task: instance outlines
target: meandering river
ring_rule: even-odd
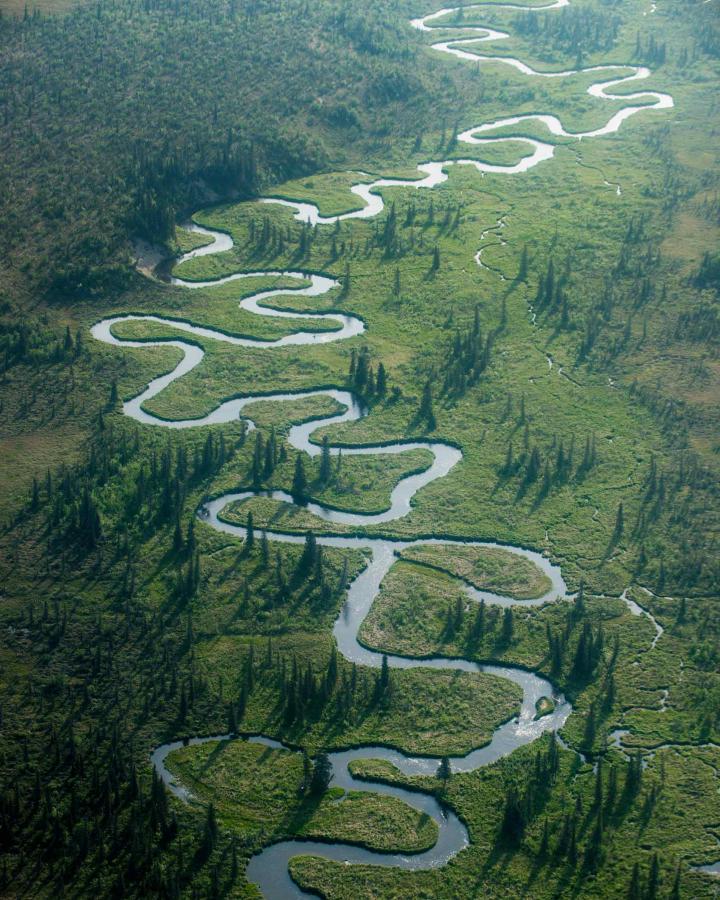
[[[271,350],[287,346],[307,346],[349,339],[364,332],[365,322],[349,314],[295,312],[266,305],[279,296],[321,296],[340,287],[335,278],[295,271],[240,271],[208,283],[173,278],[172,283],[191,290],[267,276],[297,280],[297,287],[260,291],[240,301],[239,307],[257,315],[292,320],[333,322],[334,331],[297,331],[272,341],[240,337],[182,320],[152,315],[113,316],[96,324],[91,331],[95,338],[116,347],[177,347],[183,358],[172,371],[151,381],[139,395],[123,403],[123,412],[142,424],[176,429],[206,426],[244,418],[252,425],[245,409],[258,400],[284,402],[307,396],[328,396],[340,406],[340,412],[292,427],[287,438],[292,447],[313,456],[321,452],[312,435],[323,426],[362,419],[368,412],[351,392],[335,388],[237,397],[223,402],[204,417],[170,421],[147,411],[144,405],[201,363],[205,352],[198,343],[180,339],[132,340],[116,337],[116,325],[136,321],[160,324],[202,341],[215,340],[236,346]],[[618,77],[595,82],[586,91],[599,100],[622,100],[630,103],[614,113],[604,126],[580,134],[567,131],[555,114],[515,115],[477,125],[458,135],[458,143],[470,146],[511,143],[528,152],[515,164],[499,165],[468,159],[435,160],[418,166],[419,179],[362,179],[350,189],[362,202],[362,208],[333,216],[322,216],[316,204],[269,197],[258,202],[289,206],[298,220],[318,225],[376,216],[385,207],[381,191],[392,188],[430,189],[446,180],[450,166],[473,166],[481,172],[518,176],[554,156],[555,144],[513,133],[492,134],[531,121],[545,128],[551,136],[576,139],[593,138],[616,132],[628,118],[642,111],[670,109],[674,102],[669,95],[651,91],[617,95],[611,89],[648,78],[651,72],[643,66],[596,66],[587,69],[541,72],[513,57],[483,55],[471,49],[484,42],[504,40],[510,35],[497,29],[448,21],[460,8],[438,10],[411,23],[419,31],[461,32],[463,36],[431,44],[434,50],[461,60],[506,65],[532,78],[569,78],[582,72],[626,71]],[[384,747],[367,746],[331,754],[333,786],[388,794],[431,816],[438,825],[438,840],[430,850],[412,855],[373,852],[347,844],[289,840],[269,846],[251,859],[246,875],[271,900],[308,896],[289,878],[288,862],[294,855],[311,854],[337,860],[414,870],[442,866],[469,844],[467,829],[453,812],[441,806],[433,795],[353,778],[348,765],[355,759],[385,759],[407,775],[434,774],[440,760],[414,757]],[[523,700],[517,716],[496,729],[489,744],[451,762],[452,771],[470,771],[493,762],[565,723],[572,707],[548,681],[531,672],[510,666],[482,665],[468,660],[444,658],[418,659],[390,655],[390,668],[426,667],[492,674],[512,681],[522,688]],[[368,563],[352,584],[333,629],[338,648],[348,661],[377,668],[383,656],[358,642],[358,632],[399,552],[410,546],[433,544],[447,546],[461,542],[427,538],[397,541],[383,538],[320,535],[319,545],[364,550]],[[385,446],[342,447],[342,455],[397,454],[421,447],[434,457],[429,468],[401,479],[393,490],[388,508],[377,515],[340,511],[311,502],[306,508],[329,525],[361,526],[393,522],[409,513],[414,495],[431,481],[444,477],[463,460],[460,449],[440,441],[408,440]],[[197,513],[212,528],[242,538],[246,529],[222,517],[229,506],[261,494],[292,504],[292,498],[283,491],[263,492],[244,490],[209,501]],[[529,559],[549,577],[551,588],[534,605],[569,596],[560,570],[540,554],[520,547],[503,547],[507,552]],[[155,749],[152,762],[170,790],[186,801],[190,796],[188,789],[177,783],[164,764],[169,753],[181,746],[179,740]],[[192,223],[189,228],[213,239],[210,243],[184,255],[180,261],[232,249],[231,236]],[[489,4],[463,7],[465,13],[482,8],[541,11],[568,6],[568,0],[559,0],[543,7]],[[496,594],[467,588],[468,600],[503,605],[530,606]],[[550,714],[536,719],[536,701],[551,696],[555,707]],[[301,543],[303,536],[268,531],[271,541]],[[192,739],[190,743],[235,739],[227,734]],[[248,739],[278,748],[283,745],[269,737],[259,736]],[[495,543],[462,541],[464,546],[495,547]]]

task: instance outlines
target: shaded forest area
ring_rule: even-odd
[[[418,118],[430,113],[429,79],[423,76],[410,29],[386,23],[380,3],[364,5],[362,11],[343,10],[338,2],[293,0],[281,2],[223,3],[122,0],[78,8],[66,17],[0,18],[0,139],[4,148],[0,161],[0,227],[5,237],[3,265],[5,282],[50,299],[69,299],[127,285],[130,236],[162,242],[171,235],[177,213],[221,197],[248,198],[262,185],[313,172],[344,155],[340,147],[363,138],[377,142],[394,129],[417,128]],[[413,111],[400,105],[412,95]]]

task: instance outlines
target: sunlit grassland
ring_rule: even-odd
[[[484,328],[497,327],[504,295],[509,325],[497,341],[489,376],[478,391],[449,404],[438,399],[438,427],[432,436],[456,442],[463,448],[464,460],[447,478],[424,489],[408,519],[392,524],[391,531],[406,535],[427,530],[422,511],[435,523],[438,499],[442,505],[448,534],[483,537],[545,546],[545,527],[554,542],[567,514],[574,518],[566,527],[574,531],[579,523],[607,523],[582,532],[595,549],[581,555],[603,559],[617,503],[642,476],[641,464],[647,461],[652,426],[638,430],[637,412],[602,378],[581,370],[568,378],[558,374],[561,364],[570,370],[575,354],[564,335],[553,335],[531,325],[527,305],[529,289],[474,266],[467,249],[473,235],[494,223],[503,206],[485,190],[502,188],[501,177],[479,179],[475,171],[457,169],[435,192],[413,196],[425,249],[398,260],[378,260],[379,252],[351,257],[351,286],[342,308],[364,317],[369,329],[361,338],[314,348],[311,356],[304,347],[275,350],[240,349],[203,340],[208,353],[201,366],[151,402],[147,407],[166,417],[198,416],[211,410],[223,397],[276,390],[306,390],[322,385],[343,386],[351,348],[367,342],[374,358],[384,360],[393,384],[403,391],[400,400],[374,407],[369,418],[358,424],[327,428],[331,441],[368,443],[425,435],[413,422],[424,375],[413,361],[415,346],[437,347],[451,340],[454,326],[467,319],[478,302]],[[511,436],[517,443],[524,438],[518,423],[518,405],[523,394],[533,440],[549,444],[554,436],[575,437],[578,449],[588,434],[597,434],[599,466],[582,485],[581,503],[571,490],[546,499],[539,514],[526,517],[533,499],[508,504],[518,486],[504,485],[497,474]],[[487,254],[487,261],[511,274],[518,264],[518,246],[525,236],[531,251],[546,234],[529,232],[518,207],[526,190],[528,196],[539,169],[518,178],[521,196],[512,206],[504,236],[512,238],[511,244]],[[544,170],[558,189],[544,192],[548,219],[554,217],[559,231],[564,219],[556,214],[565,179],[554,168],[573,180],[563,188],[568,197],[577,191],[576,179],[599,181],[593,171],[579,168],[573,158],[558,158]],[[437,224],[421,229],[431,199],[442,222],[443,210],[462,202],[464,215],[458,235],[446,233]],[[301,266],[343,274],[344,262],[330,263],[319,240]],[[115,327],[118,336],[176,336],[165,327],[137,323]],[[239,255],[248,233],[236,226],[237,248],[212,262],[222,267],[217,275],[232,271],[231,255]],[[598,221],[598,205],[617,206],[617,196],[600,185],[592,221]],[[434,277],[429,276],[429,252],[436,240],[441,248],[442,267]],[[369,233],[369,223],[344,223],[339,234],[348,241],[347,233]],[[589,231],[587,253],[602,254],[603,240]],[[396,209],[401,220],[410,197],[397,190]],[[271,210],[267,214],[279,222],[292,221],[288,210]],[[394,269],[401,270],[401,296],[392,295]],[[186,264],[198,270],[207,264],[203,257]],[[241,222],[256,211],[240,207]],[[551,370],[544,355],[550,352],[556,362]],[[526,534],[513,531],[520,519]],[[503,421],[510,394],[512,409]],[[199,407],[198,396],[208,399]]]
[[[170,771],[192,790],[197,802],[215,802],[221,825],[260,845],[287,836],[292,836],[349,841],[374,849],[415,853],[433,845],[437,838],[437,826],[432,819],[411,809],[396,798],[352,791],[339,802],[342,791],[332,791],[320,798],[303,796],[303,762],[300,754],[237,741],[229,741],[179,749],[170,755],[167,764]]]
[[[606,657],[619,638],[615,697],[587,739],[589,710],[601,707],[607,686],[600,676],[579,684],[570,671],[582,624],[569,624],[569,602],[514,609],[512,637],[501,640],[501,614],[489,608],[487,633],[473,645],[469,634],[477,609],[456,577],[405,560],[395,563],[360,634],[377,651],[501,661],[550,674],[548,629],[569,634],[564,665],[551,678],[573,699],[574,711],[562,733],[569,746],[605,755],[606,765],[624,771],[623,756],[604,745],[613,728],[629,729],[627,747],[679,746],[648,755],[643,798],[608,815],[607,865],[600,876],[538,855],[543,820],[580,805],[580,845],[584,848],[593,827],[593,768],[566,752],[558,785],[515,853],[496,843],[508,781],[525,784],[535,748],[525,748],[494,767],[450,778],[443,797],[469,824],[472,846],[438,872],[409,874],[306,861],[293,863],[293,873],[328,898],[374,896],[626,897],[633,861],[663,853],[663,892],[668,893],[675,864],[682,862],[684,896],[711,897],[713,883],[684,867],[716,860],[717,691],[712,661],[714,599],[693,598],[682,621],[680,589],[657,587],[661,554],[686,554],[664,519],[648,543],[645,570],[632,532],[641,510],[651,459],[668,472],[685,445],[638,398],[636,386],[653,385],[713,413],[720,370],[704,349],[681,341],[672,329],[678,314],[698,301],[689,285],[703,250],[715,247],[717,231],[696,203],[673,214],[666,197],[691,195],[719,159],[708,129],[714,74],[703,66],[680,69],[673,59],[690,38],[672,34],[663,10],[642,18],[645,2],[631,4],[613,52],[587,55],[582,65],[633,60],[636,29],[669,36],[670,59],[647,79],[619,91],[669,90],[677,100],[675,110],[642,112],[623,124],[620,134],[589,140],[551,139],[538,123],[523,123],[522,134],[557,143],[554,157],[525,174],[480,174],[473,166],[448,166],[449,180],[433,190],[382,189],[387,211],[374,221],[348,221],[303,234],[290,209],[271,204],[226,204],[194,213],[195,222],[229,231],[236,245],[227,253],[196,258],[174,269],[183,279],[214,279],[239,271],[315,271],[350,281],[322,297],[299,297],[291,291],[307,282],[263,277],[197,290],[137,281],[125,296],[75,306],[67,315],[74,333],[108,314],[148,313],[267,341],[295,331],[335,327],[308,319],[274,320],[239,310],[240,299],[259,290],[288,289],[270,304],[310,313],[340,310],[364,319],[366,332],[350,341],[283,349],[239,348],[208,338],[193,338],[207,353],[200,365],[146,405],[166,419],[201,417],[230,397],[347,386],[351,352],[365,346],[388,370],[390,393],[360,422],[323,428],[312,439],[350,447],[416,439],[452,442],[464,453],[456,468],[418,493],[407,517],[379,526],[330,528],[303,508],[260,498],[226,509],[225,518],[244,525],[253,511],[256,548],[197,523],[200,588],[184,608],[173,594],[187,563],[171,546],[174,521],[136,538],[137,594],[149,608],[194,636],[191,667],[218,699],[212,715],[191,711],[182,723],[167,714],[137,730],[142,751],[171,736],[221,731],[227,704],[240,699],[240,675],[252,648],[260,671],[239,728],[285,738],[309,751],[377,742],[422,755],[461,754],[487,742],[497,726],[517,712],[520,692],[510,682],[490,676],[419,669],[392,673],[392,692],[380,705],[373,698],[375,671],[359,668],[357,693],[344,719],[334,705],[293,724],[285,716],[278,662],[298,659],[320,676],[332,658],[332,627],[345,596],[336,592],[324,605],[301,583],[284,603],[277,600],[277,566],[292,578],[302,549],[273,543],[262,560],[260,530],[476,539],[527,546],[550,555],[573,590],[586,583],[586,623],[604,630]],[[191,453],[220,432],[235,454],[208,482],[193,488],[183,500],[182,532],[204,498],[250,488],[254,438],[237,423],[180,433],[130,424],[108,401],[112,381],[126,400],[181,359],[177,348],[109,348],[88,338],[81,360],[61,371],[71,406],[47,389],[50,368],[31,374],[23,365],[4,374],[3,443],[10,475],[2,511],[13,513],[27,496],[32,478],[72,456],[104,410],[104,427],[142,432],[145,457],[183,444]],[[334,804],[331,796],[309,812],[298,799],[301,758],[238,743],[182,749],[169,762],[204,802],[214,800],[222,827],[246,840],[243,853],[286,834],[313,835],[394,850],[428,847],[435,831],[406,806],[368,794]],[[569,131],[600,127],[624,102],[601,102],[584,93],[596,74],[538,82],[499,64],[467,64],[427,49],[439,72],[457,69],[486,87],[482,101],[438,114],[437,131],[395,138],[368,160],[348,146],[351,166],[381,176],[417,177],[415,165],[430,159],[477,158],[503,165],[516,162],[528,149],[517,142],[478,147],[452,146],[452,132],[513,113],[555,112]],[[629,227],[644,218],[654,265],[668,298],[603,324],[612,339],[624,340],[625,355],[602,366],[578,353],[589,309],[613,272]],[[415,450],[393,456],[344,457],[327,484],[319,481],[319,460],[304,459],[312,499],[358,513],[384,510],[399,479],[430,464],[429,451]],[[44,553],[42,513],[27,523],[26,543],[14,548],[18,569],[34,567],[28,602],[80,597],[118,618],[123,608],[99,562],[87,583]],[[340,411],[327,396],[277,403],[258,400],[245,410],[265,439],[273,427],[288,454],[262,486],[290,490],[297,453],[284,444],[288,425]],[[488,369],[466,393],[443,392],[442,385],[456,330],[469,328],[477,305],[483,334],[496,333]],[[359,208],[349,186],[366,176],[344,171],[317,174],[268,188],[267,195],[315,202],[325,216]],[[552,463],[560,442],[574,453],[572,475],[546,492],[502,471],[510,445],[516,457],[534,447]],[[495,550],[475,584],[520,598],[541,595],[546,582],[522,562]],[[139,463],[97,501],[108,538],[104,565],[122,568],[124,496],[135,488]],[[549,259],[568,272],[569,322],[530,307]],[[516,35],[504,42],[476,45],[478,52],[515,55],[543,69],[573,66],[574,59],[535,57],[532,43]],[[325,576],[332,586],[362,570],[364,553],[324,549]],[[115,326],[116,337],[150,340],[189,340],[171,325],[135,322]],[[686,439],[708,465],[717,465],[716,434],[702,424]],[[631,614],[619,595],[633,583],[631,594],[667,629],[652,650],[655,628],[646,616]],[[419,401],[427,380],[434,386],[435,429],[418,420]],[[375,238],[394,208],[400,249],[386,251]],[[266,221],[285,236],[280,253],[251,239]],[[597,463],[583,474],[576,469],[587,439],[595,440]],[[515,14],[498,10],[465,19],[512,24]],[[358,772],[398,778],[386,764],[359,763]],[[186,251],[206,241],[178,230],[175,249]],[[715,523],[694,509],[691,528],[711,534]],[[2,677],[10,683],[25,671],[17,660]],[[422,779],[414,786],[441,792],[439,779]],[[637,589],[639,582],[672,596],[652,597]],[[460,601],[463,613],[452,634],[447,626]],[[616,537],[618,505],[623,504],[625,531]],[[523,248],[527,248],[528,274],[518,280]],[[472,256],[485,244],[486,270]],[[490,232],[501,217],[503,244]],[[341,678],[351,678],[351,666],[339,660]],[[407,554],[433,563],[430,550]],[[35,566],[29,542],[48,568]],[[686,514],[678,499],[673,526]],[[441,267],[430,269],[435,246]],[[683,169],[667,168],[670,154]]]
[[[313,752],[322,748],[338,749],[371,743],[394,747],[404,752],[426,755],[445,754],[462,755],[489,741],[495,728],[515,714],[520,700],[520,690],[508,681],[492,675],[454,672],[420,668],[393,673],[391,692],[379,702],[374,698],[375,676],[374,670],[359,668],[353,702],[346,715],[340,716],[334,702],[316,716],[291,725],[284,719],[279,684],[273,683],[257,684],[240,725],[244,733],[259,733],[284,738]],[[198,644],[199,671],[214,682],[222,678],[228,701],[236,696],[237,690],[227,672],[240,670],[253,644],[255,656],[264,664],[270,651],[275,661],[285,659],[289,667],[293,658],[322,674],[331,655],[331,640],[328,635],[319,633],[319,624],[307,618],[307,632],[283,633],[278,629],[267,629],[267,635],[252,637],[227,633],[209,637]],[[341,676],[350,675],[351,665],[340,661]],[[301,610],[291,610],[294,616],[300,616]]]
[[[618,798],[610,815],[606,813],[607,857],[612,859],[612,869],[605,867],[596,876],[581,865],[576,869],[551,852],[561,834],[550,832],[550,854],[544,859],[538,857],[544,820],[559,821],[560,812],[581,809],[578,842],[581,849],[589,838],[594,824],[593,801],[594,779],[591,766],[579,766],[577,758],[564,753],[559,786],[541,806],[541,810],[521,849],[511,852],[496,838],[502,815],[504,793],[508,782],[521,783],[531,772],[534,749],[524,748],[498,765],[469,774],[453,775],[444,794],[470,826],[471,846],[440,870],[401,874],[374,867],[354,867],[350,873],[341,865],[316,858],[297,858],[291,864],[291,871],[303,887],[318,890],[331,899],[353,897],[354,886],[361,877],[365,889],[380,896],[411,897],[459,896],[531,896],[543,899],[580,890],[587,897],[624,897],[634,861],[640,856],[648,859],[647,848],[655,848],[668,862],[662,873],[665,886],[672,885],[674,860],[693,862],[715,859],[716,847],[712,832],[716,794],[713,772],[718,760],[718,750],[692,748],[661,752],[651,759],[645,773],[646,791],[654,784],[660,786],[657,802],[641,811]],[[406,779],[385,762],[359,762],[354,765],[354,772],[382,777],[428,789],[439,789],[436,778]],[[682,890],[692,897],[709,898],[716,894],[712,879],[691,872],[682,877]],[[625,767],[618,758],[611,758],[605,766],[605,779],[610,766],[617,766],[621,785]],[[690,794],[697,800],[686,804],[679,799]]]

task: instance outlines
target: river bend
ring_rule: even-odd
[[[168,420],[146,411],[145,404],[199,365],[205,355],[200,343],[210,339],[242,348],[274,349],[289,346],[305,346],[350,339],[364,333],[366,323],[351,314],[298,312],[270,307],[266,302],[281,296],[322,297],[340,286],[333,277],[296,271],[239,271],[210,282],[171,278],[173,284],[191,290],[270,276],[298,281],[297,286],[260,291],[239,301],[240,308],[260,316],[330,322],[336,327],[328,331],[297,331],[271,341],[241,337],[179,319],[150,315],[123,315],[105,319],[92,327],[93,337],[115,347],[174,346],[183,356],[172,371],[152,380],[140,394],[123,403],[123,413],[143,424],[175,429],[208,426],[247,418],[246,407],[259,400],[281,402],[318,395],[332,398],[341,409],[336,414],[291,427],[287,440],[293,447],[314,457],[321,451],[311,435],[324,426],[362,419],[368,412],[353,394],[343,389],[324,389],[234,397],[198,419]],[[392,188],[430,189],[446,180],[450,166],[473,166],[482,173],[519,175],[554,157],[555,144],[518,134],[494,133],[532,121],[545,128],[550,136],[581,140],[615,133],[629,117],[645,110],[666,110],[673,106],[672,96],[652,91],[616,95],[612,89],[649,78],[647,67],[631,65],[605,65],[551,72],[539,71],[513,57],[484,55],[475,49],[482,43],[507,39],[510,35],[491,27],[446,23],[459,8],[441,9],[410,23],[419,32],[460,32],[462,36],[433,43],[431,49],[465,62],[502,64],[532,78],[565,78],[596,71],[601,77],[586,90],[594,99],[631,101],[600,127],[586,132],[570,133],[553,113],[514,115],[476,125],[458,135],[459,145],[477,146],[511,142],[527,151],[518,162],[502,166],[473,159],[450,159],[419,164],[417,179],[362,178],[350,191],[363,202],[361,208],[332,216],[322,216],[316,204],[269,196],[257,202],[290,206],[296,219],[316,225],[375,217],[385,208],[381,190]],[[353,778],[348,768],[353,759],[385,759],[407,775],[432,775],[440,760],[410,756],[385,747],[366,746],[331,754],[334,787],[388,794],[431,816],[438,825],[438,841],[428,851],[410,855],[375,852],[347,844],[292,839],[266,847],[251,859],[246,873],[266,897],[278,900],[308,896],[289,877],[288,864],[293,855],[310,854],[336,860],[414,870],[442,866],[466,847],[469,839],[465,824],[431,794]],[[466,772],[492,763],[550,730],[560,729],[572,708],[545,678],[517,667],[479,664],[470,660],[439,657],[421,659],[390,655],[391,668],[427,667],[490,674],[511,680],[522,688],[523,698],[518,715],[495,730],[490,743],[450,762],[453,772]],[[319,545],[364,550],[368,564],[352,583],[333,630],[339,651],[351,662],[377,668],[383,655],[360,644],[357,634],[400,550],[419,544],[449,545],[461,542],[441,539],[393,540],[387,538],[321,535]],[[440,441],[408,440],[385,446],[342,447],[343,455],[396,454],[419,448],[429,450],[434,460],[426,470],[402,478],[392,491],[388,509],[376,514],[352,513],[309,503],[307,509],[329,525],[367,526],[395,521],[409,513],[415,494],[430,482],[445,476],[463,460],[460,449]],[[569,596],[560,570],[540,554],[520,547],[504,547],[508,552],[528,558],[550,578],[551,587],[544,596],[527,603],[466,587],[468,600],[508,606],[538,605]],[[283,491],[261,492],[244,490],[205,502],[197,514],[210,528],[242,538],[246,529],[222,517],[227,507],[260,494],[291,504],[292,498]],[[115,327],[133,320],[159,324],[190,336],[194,339],[131,340],[116,337]],[[211,242],[184,255],[179,261],[229,251],[233,245],[230,235],[191,223],[187,229],[212,238]],[[167,755],[183,744],[178,740],[155,749],[151,760],[170,791],[183,800],[190,800],[190,791],[175,780],[165,765]],[[543,7],[485,4],[464,7],[465,12],[483,8],[538,11],[567,7],[569,0],[558,0]],[[536,720],[536,701],[551,696],[555,709]],[[304,536],[268,531],[270,541],[301,543]],[[190,739],[191,744],[234,739],[230,734]],[[284,745],[264,735],[247,738],[277,748]],[[490,542],[462,541],[465,546],[494,547]]]

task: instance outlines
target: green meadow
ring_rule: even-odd
[[[433,794],[465,823],[470,844],[442,867],[413,872],[298,856],[289,869],[298,886],[324,898],[712,898],[719,882],[696,867],[718,862],[720,741],[718,238],[718,26],[706,4],[585,1],[534,15],[488,3],[434,20],[431,34],[412,30],[407,20],[434,11],[413,0],[348,4],[190,4],[182,16],[171,5],[120,0],[53,18],[0,19],[8,128],[18,160],[36,129],[52,136],[86,109],[87,179],[63,140],[45,161],[27,150],[26,172],[2,163],[0,186],[13,236],[33,202],[43,209],[25,242],[8,239],[7,286],[0,289],[4,362],[0,379],[0,573],[0,894],[4,896],[258,897],[243,873],[250,857],[272,843],[293,838],[346,842],[382,852],[414,854],[435,846],[437,824],[401,799],[373,792],[373,781]],[[308,774],[326,752],[375,744],[422,757],[462,756],[482,746],[520,710],[521,688],[489,673],[393,667],[382,691],[378,671],[338,655],[332,628],[370,550],[325,548],[308,563],[301,545],[274,541],[273,533],[396,539],[434,537],[499,545],[415,545],[398,553],[359,632],[360,644],[381,654],[516,666],[546,677],[574,706],[562,729],[472,772],[410,777],[370,753],[350,769],[368,790],[308,790]],[[576,141],[531,120],[481,136],[522,136],[554,144],[554,156],[522,174],[481,173],[470,161],[512,166],[531,151],[519,141],[466,145],[456,135],[481,123],[536,113],[557,115],[569,133],[598,129],[631,100],[599,100],[586,89],[628,70],[534,79],[505,64],[458,60],[429,46],[481,24],[509,32],[510,38],[465,47],[481,55],[513,56],[544,72],[613,64],[648,65],[651,75],[609,90],[672,93],[674,109],[639,111],[614,134]],[[309,501],[343,512],[379,514],[399,482],[433,464],[429,449],[353,456],[348,449],[413,441],[448,443],[462,451],[460,463],[413,495],[409,514],[381,524],[329,525],[304,505],[255,496],[224,508],[223,521],[253,528],[252,540],[221,533],[195,514],[205,501],[234,491],[295,490],[300,465]],[[386,371],[386,390],[364,394],[367,416],[314,430],[311,441],[346,451],[327,460],[298,453],[287,441],[291,426],[343,413],[327,394],[271,402],[268,393],[352,389],[358,358]],[[242,421],[176,430],[135,423],[121,406],[182,361],[178,340],[203,348],[201,363],[143,405],[162,420],[202,418],[228,399],[252,396]],[[381,178],[421,179],[418,164],[447,160],[447,180],[432,189],[383,186],[381,215],[310,227],[268,197],[316,204],[324,217],[360,209],[351,186]],[[337,331],[319,312],[358,317],[366,329],[352,339],[300,346],[234,347],[222,335],[272,341],[297,331]],[[168,756],[168,769],[193,795],[185,804],[155,781],[148,755],[165,741],[230,733],[235,739],[181,747]],[[131,75],[131,83],[173,84],[174,113],[166,96],[157,98],[158,126],[108,85]],[[540,568],[500,545],[534,549],[560,568],[572,596],[532,606],[552,585]],[[232,236],[232,249],[178,263],[180,256],[211,241],[179,226],[191,220]],[[113,336],[154,346],[110,347],[89,334],[97,321],[128,314],[161,318],[116,323]],[[155,279],[135,272],[132,240],[142,235],[165,260]],[[72,39],[76,85],[57,82],[61,58],[49,54],[64,28]],[[239,307],[245,297],[280,289],[262,304],[299,315],[291,319],[262,317]],[[339,284],[321,297],[298,296],[305,272],[333,277]],[[110,38],[120,42],[87,102],[75,91],[102,62]],[[227,93],[212,54],[236,37]],[[511,612],[476,601],[468,587],[513,598]],[[190,289],[165,280],[168,273],[191,283],[256,272],[239,281]],[[35,101],[21,86],[43,76],[52,87]],[[286,742],[289,751],[246,742],[252,733]],[[214,330],[219,338],[182,333],[173,320]],[[176,48],[179,58],[163,62],[154,42]],[[112,134],[98,124],[115,103]]]

